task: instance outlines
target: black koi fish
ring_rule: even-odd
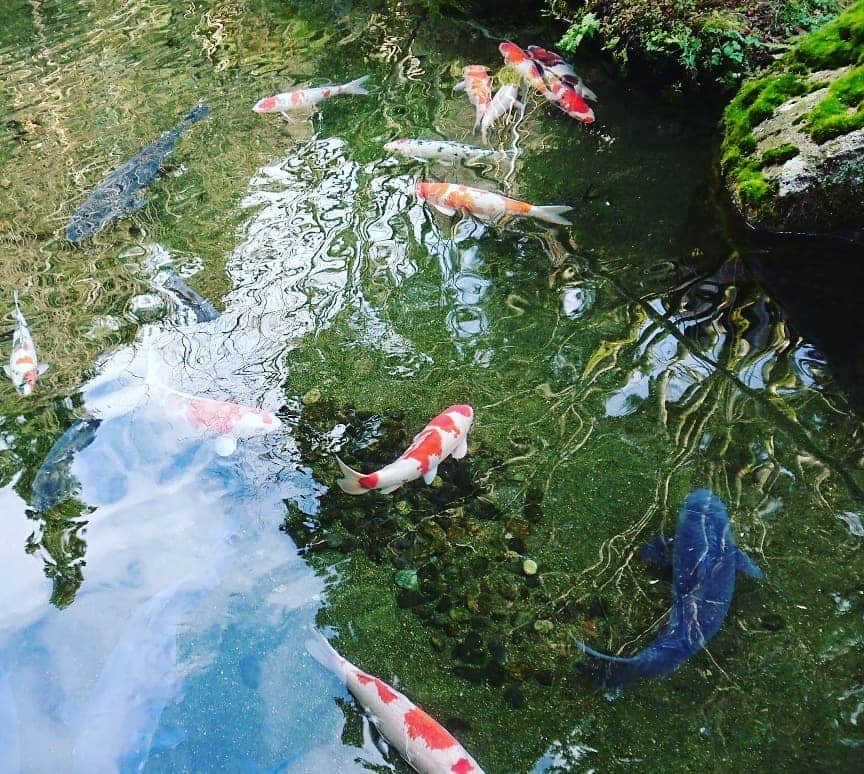
[[[66,229],[66,239],[72,243],[77,243],[90,236],[112,221],[133,213],[146,205],[148,201],[141,191],[156,178],[163,160],[172,150],[181,137],[192,125],[208,116],[210,111],[206,104],[200,103],[175,127],[163,133],[158,139],[145,147],[102,181],[87,200],[73,214]]]
[[[626,685],[645,678],[669,675],[704,647],[719,631],[726,617],[734,591],[736,571],[760,579],[764,577],[762,570],[735,545],[725,505],[719,498],[707,489],[699,489],[690,493],[681,508],[674,540],[661,537],[656,538],[643,548],[642,557],[654,563],[668,566],[671,557],[673,572],[673,595],[670,619],[653,643],[634,656],[627,658],[617,657],[597,651],[580,642],[576,643],[585,653],[604,662],[591,670],[605,686],[616,687]]]

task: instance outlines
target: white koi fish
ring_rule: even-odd
[[[484,114],[492,98],[492,80],[488,73],[488,69],[484,66],[476,65],[468,65],[463,70],[463,80],[458,82],[453,88],[454,91],[466,91],[471,104],[475,106],[475,131],[480,125]]]
[[[336,482],[346,493],[358,495],[376,489],[387,495],[404,484],[422,476],[427,485],[434,480],[439,464],[449,456],[459,460],[467,454],[467,436],[473,421],[473,410],[470,405],[459,404],[451,406],[438,415],[415,437],[407,450],[395,461],[376,472],[365,475],[352,469],[336,458],[344,477]]]
[[[260,113],[286,112],[292,110],[296,110],[313,107],[319,102],[323,100],[339,94],[367,95],[368,91],[362,86],[371,76],[367,75],[345,84],[315,88],[300,89],[278,94],[260,100],[252,107],[253,111]]]
[[[570,211],[572,207],[561,205],[552,205],[538,206],[488,191],[461,185],[441,183],[419,182],[415,186],[415,194],[419,201],[427,201],[443,214],[451,216],[460,211],[488,221],[494,222],[506,216],[523,216],[536,218],[551,223],[570,226],[570,221],[563,217],[563,213]]]
[[[38,376],[45,372],[49,368],[48,364],[39,364],[34,344],[25,318],[20,309],[17,290],[13,293],[15,309],[14,313],[16,324],[13,335],[13,343],[9,366],[4,364],[3,369],[6,375],[10,378],[18,393],[23,396],[29,396],[35,388]]]
[[[262,435],[278,429],[282,424],[280,419],[266,410],[225,401],[204,397],[198,397],[172,389],[160,383],[149,382],[155,397],[170,415],[181,420],[194,430],[217,435],[216,452],[224,456],[232,454],[236,448],[238,439]]]
[[[478,160],[486,158],[494,160],[506,160],[510,154],[506,151],[475,147],[470,145],[440,140],[404,139],[398,139],[384,144],[384,149],[391,153],[398,154],[415,159],[448,161],[459,160]]]
[[[314,638],[306,642],[307,651],[323,666],[341,678],[362,707],[368,712],[381,733],[399,752],[407,763],[420,774],[484,774],[479,765],[461,744],[439,723],[400,692],[380,679],[365,673],[341,656],[319,632],[315,631]]]
[[[508,113],[515,107],[522,108],[522,104],[518,102],[518,87],[513,84],[506,84],[497,91],[484,114],[481,123],[481,135],[483,143],[487,143],[487,133],[497,119],[506,113]]]

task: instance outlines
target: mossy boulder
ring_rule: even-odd
[[[858,2],[833,22],[803,40],[761,78],[746,82],[724,113],[721,172],[733,202],[752,226],[773,230],[818,233],[840,232],[859,236],[864,235],[864,2]]]

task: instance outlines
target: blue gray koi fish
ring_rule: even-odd
[[[673,592],[670,618],[653,643],[632,657],[619,657],[597,651],[581,642],[575,642],[586,654],[604,662],[589,668],[593,675],[608,688],[624,686],[645,678],[669,675],[702,649],[720,630],[727,615],[734,591],[736,573],[741,572],[758,579],[764,578],[764,572],[735,545],[726,508],[722,500],[707,489],[698,489],[689,494],[681,509],[674,539],[657,537],[642,549],[642,557],[652,563],[668,566],[671,562],[673,574]]]
[[[163,133],[158,139],[145,147],[102,181],[87,200],[73,214],[66,228],[66,238],[71,243],[79,243],[113,221],[138,211],[148,203],[141,190],[147,186],[156,178],[163,160],[173,149],[183,134],[193,125],[210,114],[209,107],[202,103],[191,110],[176,127]]]

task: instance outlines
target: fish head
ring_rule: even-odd
[[[557,54],[547,50],[538,46],[529,46],[527,50],[529,55],[540,64],[546,67],[566,66],[567,64],[564,59]]]
[[[384,145],[384,150],[390,153],[399,153],[406,144],[408,140],[402,139],[398,139],[389,142]]]
[[[446,411],[463,433],[467,433],[473,423],[474,415],[473,408],[467,404],[457,404],[449,407]]]
[[[526,52],[517,45],[509,41],[504,41],[499,46],[499,50],[503,57],[506,63],[513,66],[517,66],[522,63],[530,60]]]
[[[38,369],[33,368],[23,374],[23,376],[20,381],[14,380],[16,389],[19,394],[23,396],[28,396],[34,392],[38,375]]]
[[[583,123],[588,124],[595,122],[594,112],[578,92],[571,88],[567,88],[562,94],[559,99],[559,104],[564,111],[571,117]]]
[[[277,430],[283,425],[279,418],[265,410],[256,408],[250,408],[243,411],[241,417],[236,422],[232,430],[232,434],[238,437],[248,437],[265,434]]]
[[[259,100],[252,108],[254,112],[263,113],[275,112],[279,109],[277,96],[271,96]]]
[[[488,77],[488,69],[486,66],[478,65],[469,65],[463,68],[463,76],[466,78],[484,78]]]

